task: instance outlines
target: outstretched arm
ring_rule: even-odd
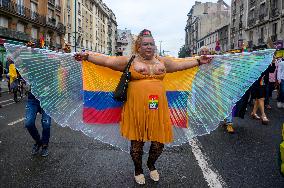
[[[75,59],[80,61],[81,60],[86,60],[97,65],[98,65],[110,68],[117,71],[122,71],[124,70],[126,66],[128,61],[128,57],[124,56],[114,57],[102,56],[93,54],[85,53],[80,53],[75,55]]]
[[[206,64],[211,62],[211,58],[210,58],[206,56],[202,56],[200,57],[188,58],[184,58],[182,62],[174,62],[172,59],[164,57],[159,57],[161,60],[165,62],[166,70],[167,73],[169,73],[184,70],[198,66],[202,64]]]

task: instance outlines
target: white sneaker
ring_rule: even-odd
[[[137,184],[144,185],[145,183],[145,179],[144,174],[141,174],[136,176],[134,175],[135,180]]]
[[[150,171],[150,177],[152,180],[156,182],[159,181],[159,174],[157,170],[152,170],[154,171]]]
[[[282,108],[282,103],[281,102],[277,102],[277,108]]]

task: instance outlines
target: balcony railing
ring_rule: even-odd
[[[51,17],[48,17],[47,24],[53,26],[57,25],[56,24],[56,19]]]
[[[250,0],[249,4],[250,6],[250,8],[256,5],[256,0]]]
[[[12,30],[4,27],[0,27],[0,37],[2,37],[14,39],[22,41],[30,41],[31,39],[31,37],[27,34],[23,32]]]
[[[261,13],[259,16],[259,21],[262,22],[263,22],[266,15],[267,14]]]
[[[56,29],[61,33],[65,33],[66,31],[66,27],[60,22],[58,22],[56,26]]]
[[[78,26],[78,32],[82,32],[82,27]]]
[[[255,18],[251,18],[253,19],[248,20],[248,26],[251,27],[255,24],[256,21]]]
[[[3,11],[5,15],[5,12],[7,12],[13,15],[18,16],[29,21],[38,22],[36,23],[42,24],[46,24],[46,20],[45,16],[41,15],[36,12],[32,11],[28,8],[24,6],[18,5],[17,3],[5,1],[0,1],[1,2],[0,5],[0,11],[1,13]]]
[[[55,5],[56,9],[60,11],[61,11],[61,6],[59,5]]]
[[[48,4],[49,3],[53,5],[55,5],[55,0],[48,0]]]
[[[264,39],[263,38],[259,38],[258,41],[258,43],[259,45],[264,44]]]
[[[272,8],[271,11],[271,16],[274,17],[278,17],[280,14],[280,12],[278,8]]]
[[[277,35],[272,35],[271,38],[272,41],[275,42],[277,41]]]

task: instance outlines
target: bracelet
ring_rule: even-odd
[[[202,65],[201,64],[200,59],[198,58],[196,59],[198,63],[198,66]]]
[[[85,55],[81,58],[84,60],[88,61],[89,54],[88,53],[84,54]]]

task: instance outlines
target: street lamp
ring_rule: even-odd
[[[74,17],[75,21],[75,30],[74,35],[75,33],[74,39],[75,37],[75,47],[74,48],[76,53],[77,49],[76,50],[77,42],[76,38],[77,30],[77,26],[76,21],[77,23],[77,15],[76,17],[77,13],[77,0],[75,0],[75,19]]]
[[[159,41],[160,45],[160,51],[159,49],[160,53],[159,52],[160,56],[162,56],[161,43],[164,41]]]

